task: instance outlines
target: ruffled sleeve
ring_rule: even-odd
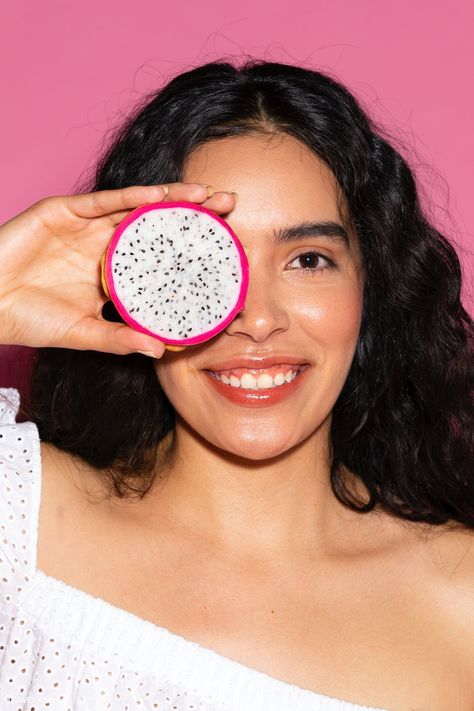
[[[29,580],[36,568],[37,532],[40,497],[40,452],[38,431],[35,424],[30,422],[16,423],[16,417],[19,409],[20,399],[18,391],[12,388],[0,389],[0,606],[12,604],[20,593],[25,582]]]

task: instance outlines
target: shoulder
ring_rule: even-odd
[[[31,422],[18,422],[16,421],[20,406],[20,396],[18,391],[13,388],[0,388],[0,447],[2,447],[0,454],[7,460],[12,459],[16,450],[24,450],[23,441],[30,443],[37,443],[38,439],[38,432],[35,424]]]
[[[32,499],[36,499],[39,493],[39,485],[41,466],[39,434],[36,425],[31,422],[16,422],[19,406],[19,392],[10,388],[0,390],[0,513],[9,513],[8,520],[14,520],[14,512],[18,513],[23,506],[28,506]]]
[[[34,570],[35,560],[37,523],[41,484],[40,442],[36,426],[30,422],[17,423],[16,418],[19,407],[19,396],[18,391],[11,389],[0,389],[0,544],[2,573],[0,577],[3,584],[2,590],[6,600],[13,599],[18,586],[18,580]]]
[[[462,596],[463,592],[467,593],[467,600],[471,606],[471,610],[474,610],[474,529],[459,526],[447,528],[443,526],[438,531],[433,527],[430,533],[425,537],[424,546],[424,552],[427,566],[439,588],[447,592],[458,593]]]
[[[442,529],[438,534],[434,533],[427,543],[426,553],[428,562],[431,567],[433,578],[441,590],[456,597],[458,604],[464,601],[471,613],[470,623],[474,623],[474,529],[457,527],[449,529]]]
[[[447,660],[457,666],[464,683],[472,685],[471,693],[474,703],[474,529],[460,528],[432,527],[430,534],[426,536],[419,555],[421,576],[420,581],[429,614],[433,623],[433,631],[437,638],[442,640]]]

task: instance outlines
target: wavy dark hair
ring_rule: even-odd
[[[335,495],[344,505],[362,513],[377,508],[408,521],[474,527],[473,424],[473,323],[460,302],[461,268],[453,245],[427,220],[410,167],[349,91],[331,76],[306,68],[248,58],[239,68],[226,61],[211,62],[182,73],[146,100],[122,126],[97,166],[93,190],[179,181],[190,152],[205,141],[249,134],[289,134],[303,143],[330,167],[339,184],[341,213],[359,238],[365,274],[363,313],[359,338],[350,371],[333,411],[331,438],[332,451],[331,484]],[[79,456],[104,472],[116,495],[146,494],[156,475],[157,453],[161,452],[164,461],[173,452],[175,414],[156,377],[150,359],[137,354],[122,356],[58,349],[42,349],[33,372],[31,418],[37,425],[42,439]],[[362,501],[348,485],[347,469],[365,483],[370,499]]]

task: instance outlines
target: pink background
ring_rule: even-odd
[[[474,268],[474,208],[470,190],[474,151],[472,120],[474,106],[472,37],[474,22],[474,7],[465,0],[442,1],[320,0],[283,2],[244,0],[226,4],[219,0],[160,2],[156,0],[83,0],[76,2],[61,0],[19,1],[5,3],[1,13],[2,110],[0,115],[1,223],[43,196],[72,192],[94,163],[94,156],[112,129],[138,99],[180,72],[207,61],[225,58],[236,60],[244,54],[328,71],[347,84],[371,114],[389,130],[393,138],[407,146],[402,151],[416,170],[423,191],[432,201],[432,218],[459,246],[465,272],[464,302],[474,314],[472,287]],[[30,354],[29,349],[2,348],[0,354],[0,385],[24,386]]]

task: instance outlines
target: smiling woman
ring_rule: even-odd
[[[2,542],[0,549],[2,580],[0,694],[2,710],[28,703],[60,709],[143,708],[259,711],[372,709],[470,711],[474,708],[474,629],[473,326],[460,301],[460,265],[452,245],[425,219],[411,170],[346,88],[327,75],[299,67],[251,60],[240,67],[217,61],[177,76],[144,103],[124,125],[99,163],[91,194],[47,199],[1,228],[0,311],[4,314],[3,341],[41,346],[33,378],[29,423],[15,424],[18,394],[5,391],[0,444]],[[134,206],[160,200],[197,202],[222,215],[244,246],[250,268],[245,308],[213,339],[177,352],[165,351],[160,343],[102,317],[99,260],[115,226]],[[33,261],[19,263],[18,240],[33,233],[41,248]]]

